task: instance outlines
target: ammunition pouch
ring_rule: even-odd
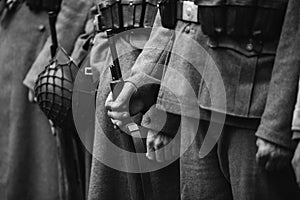
[[[157,10],[157,0],[115,0],[110,3],[106,5],[100,4],[98,9],[100,12],[96,17],[96,26],[98,31],[103,31],[111,29],[115,32],[119,32],[130,29],[135,28],[140,28],[144,27],[147,28],[152,27],[154,22]]]
[[[163,0],[159,2],[159,8],[161,19],[162,26],[169,29],[174,29],[176,25],[177,21],[177,1],[175,0]]]
[[[43,11],[41,10],[48,11],[53,11],[58,12],[60,9],[61,1],[63,0],[25,0],[26,4],[31,10],[38,11]]]
[[[221,35],[225,35],[230,37],[241,38],[254,38],[258,40],[278,40],[280,36],[282,26],[285,14],[285,6],[278,8],[265,7],[255,6],[241,6],[229,5],[224,8],[223,6],[199,6],[199,20],[202,27],[203,33],[209,36],[217,37]]]
[[[208,2],[207,0],[183,1],[162,0],[159,5],[162,23],[163,27],[174,29],[176,25],[177,20],[201,24],[202,30],[204,34],[213,37],[219,37],[220,35],[238,38],[254,38],[258,40],[270,40],[279,39],[287,5],[288,0],[260,0],[262,1],[250,0],[241,1],[233,0],[221,0]]]

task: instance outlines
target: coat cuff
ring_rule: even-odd
[[[256,133],[256,136],[270,142],[281,146],[289,149],[294,150],[296,146],[296,143],[290,138],[292,137],[286,137],[287,135],[291,135],[291,132],[287,131],[288,132],[278,132],[267,127],[266,126],[261,124],[258,129]]]
[[[152,84],[158,84],[158,85],[160,84],[160,80],[157,79],[151,76],[141,72],[139,73],[138,73],[132,76],[125,80],[128,82],[130,82],[135,85],[136,88],[138,89],[144,86]]]

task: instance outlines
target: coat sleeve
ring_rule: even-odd
[[[168,58],[170,55],[174,40],[175,35],[174,30],[167,29],[162,27],[161,22],[160,14],[158,12],[150,37],[144,48],[142,52],[137,59],[132,69],[131,77],[126,80],[135,85],[138,89],[146,105],[149,103],[150,104],[155,101],[157,96],[164,70],[167,65]],[[171,136],[174,136],[174,134],[178,128],[176,124],[180,125],[180,117],[172,115],[171,113],[167,113],[154,107],[150,107],[152,108],[144,115],[142,125],[147,128],[160,132],[163,132]]]
[[[297,91],[300,69],[300,58],[299,54],[300,50],[300,0],[290,0],[287,11],[277,52],[271,79],[266,106],[262,118],[261,123],[256,134],[258,137],[293,150],[295,145],[291,138],[292,137],[291,128],[294,107],[296,100]]]
[[[57,33],[58,40],[60,44],[66,51],[70,55],[74,47],[74,44],[78,36],[83,32],[85,25],[86,21],[88,18],[89,11],[92,6],[92,0],[63,0],[60,12],[58,16],[56,25]],[[33,90],[34,89],[34,85],[39,73],[41,72],[48,63],[51,56],[50,53],[51,38],[49,37],[46,42],[42,50],[30,69],[23,82],[24,85]]]
[[[174,35],[174,31],[169,29],[163,28],[161,24],[161,19],[158,11],[149,39],[144,48],[142,52],[137,59],[131,71],[132,71],[130,78],[127,79],[127,81],[131,82],[138,88],[150,83],[160,83],[165,65],[166,60],[172,47]]]
[[[292,130],[294,131],[293,138],[295,140],[300,140],[300,78],[299,78],[298,95],[297,102],[295,108],[293,117]]]

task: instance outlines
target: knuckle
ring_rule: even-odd
[[[157,151],[159,149],[162,148],[163,145],[159,142],[155,142],[154,147]]]
[[[153,143],[154,147],[157,149],[160,144],[160,143],[156,138]]]
[[[154,146],[154,141],[151,139],[148,140],[147,138],[147,145],[150,149],[151,148]]]

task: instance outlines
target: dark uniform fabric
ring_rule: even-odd
[[[53,138],[56,142],[57,154],[58,180],[59,186],[58,191],[61,199],[71,199],[73,200],[85,198],[89,179],[90,159],[90,155],[86,152],[85,148],[79,139],[75,130],[72,130],[56,128],[56,132]],[[93,1],[69,1],[63,1],[61,10],[58,16],[56,27],[59,44],[64,48],[67,54],[71,55],[75,63],[78,64],[83,60],[87,53],[87,49],[84,49],[83,46],[87,41],[93,31],[92,20],[88,20],[91,15],[90,10],[93,5]],[[49,62],[50,58],[50,48],[51,40],[49,37],[40,53],[34,62],[23,83],[31,90],[33,90],[35,82],[39,73],[40,73]]]
[[[0,77],[1,87],[0,101],[1,113],[0,122],[1,126],[0,143],[0,200],[15,200],[19,199],[36,200],[44,199],[49,200],[59,199],[58,184],[57,154],[55,142],[48,121],[37,105],[29,103],[27,97],[27,89],[22,84],[24,77],[38,54],[42,48],[49,34],[47,26],[48,18],[46,11],[32,12],[23,2],[13,9],[7,12],[7,9],[2,13],[0,23],[0,59],[1,73]]]
[[[182,168],[181,173],[182,187],[181,195],[182,199],[204,200],[208,199],[221,200],[234,199],[238,200],[245,199],[261,200],[268,199],[299,199],[300,191],[296,183],[295,177],[291,166],[281,171],[269,172],[264,169],[256,163],[255,155],[257,151],[256,143],[255,130],[224,125],[222,135],[218,143],[206,157],[200,159],[198,153],[201,147],[202,141],[206,133],[209,126],[219,126],[216,124],[210,124],[206,121],[200,121],[198,136],[190,147],[181,158]],[[197,130],[189,130],[190,133]],[[190,122],[195,119],[189,119]]]

